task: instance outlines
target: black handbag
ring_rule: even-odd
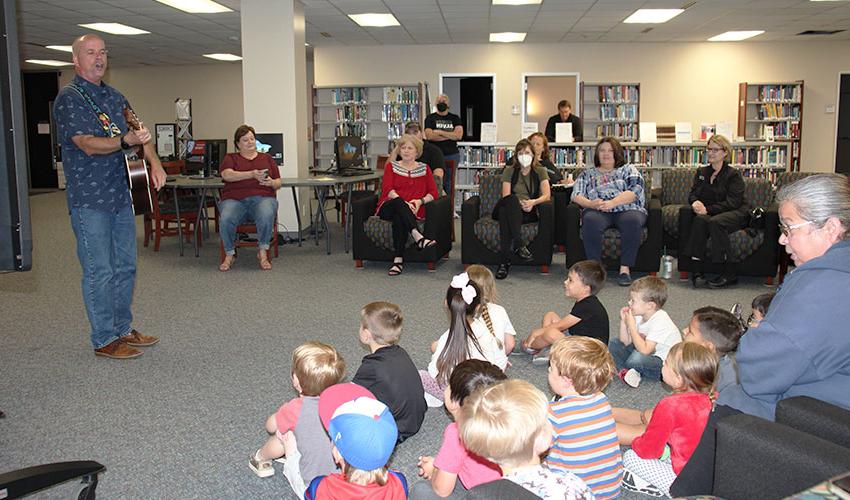
[[[749,224],[749,228],[756,229],[765,229],[765,222],[764,209],[761,207],[754,207],[750,212]]]

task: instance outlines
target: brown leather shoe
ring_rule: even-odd
[[[94,350],[96,356],[102,356],[117,359],[128,359],[137,357],[142,355],[142,351],[126,344],[119,339],[105,346]]]
[[[139,347],[146,347],[155,344],[159,341],[159,337],[144,335],[137,331],[138,330],[133,329],[130,334],[124,336],[119,339],[130,346]]]

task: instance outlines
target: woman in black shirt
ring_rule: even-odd
[[[735,264],[729,260],[730,246],[729,234],[747,227],[749,220],[749,210],[744,198],[744,182],[740,173],[728,163],[731,159],[732,149],[728,139],[720,135],[714,135],[708,141],[707,148],[709,165],[698,169],[689,196],[692,209],[696,215],[683,253],[685,257],[690,257],[693,262],[691,279],[694,287],[699,287],[705,284],[702,262],[707,258],[707,240],[711,238],[711,256],[712,262],[723,265],[723,272],[717,277],[707,283],[712,288],[720,288],[737,283]]]
[[[559,184],[563,178],[560,172],[553,163],[551,159],[548,141],[543,133],[539,132],[535,132],[528,137],[528,141],[532,144],[533,150],[538,164],[546,169],[549,177],[550,185]]]

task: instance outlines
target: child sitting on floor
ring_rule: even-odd
[[[548,352],[540,352],[565,335],[580,335],[596,338],[607,345],[609,336],[609,324],[608,313],[596,295],[605,283],[606,273],[600,262],[589,260],[577,262],[571,266],[564,284],[566,296],[576,301],[568,315],[561,317],[554,311],[547,312],[544,316],[540,327],[532,331],[522,344],[522,351],[534,355],[532,362],[538,365],[548,364]]]
[[[727,386],[739,383],[737,365],[735,358],[735,353],[744,330],[742,325],[734,314],[719,308],[710,306],[695,310],[689,323],[684,332],[684,341],[698,343],[715,352],[719,359],[719,365],[717,379],[715,385],[715,392],[719,394]]]
[[[593,494],[584,482],[572,473],[551,470],[540,463],[540,455],[548,450],[552,442],[552,427],[547,418],[547,402],[544,394],[528,382],[521,380],[507,380],[479,390],[465,401],[460,426],[460,435],[466,449],[499,465],[502,469],[504,479],[514,482],[539,497],[552,500],[593,499]],[[469,491],[474,496],[477,489],[489,487],[486,483]]]
[[[278,411],[267,419],[266,430],[271,435],[263,446],[249,459],[249,466],[259,477],[269,477],[275,473],[272,460],[286,457],[283,472],[296,494],[301,498],[307,485],[314,477],[334,472],[336,468],[331,455],[331,443],[320,422],[318,407],[320,393],[328,387],[340,382],[345,375],[345,362],[333,347],[319,342],[308,342],[296,348],[292,355],[291,383],[300,396],[281,406]]]
[[[466,398],[477,390],[506,379],[504,372],[490,362],[471,358],[457,365],[451,375],[445,393],[445,406],[455,421],[446,427],[439,452],[436,457],[419,457],[419,475],[427,480],[415,484],[411,491],[410,498],[414,500],[426,500],[442,498],[463,499],[467,490],[481,484],[501,478],[501,469],[495,464],[467,451],[459,437],[458,427],[462,415],[461,411]]]
[[[550,387],[557,397],[549,403],[549,420],[555,431],[555,441],[544,462],[550,469],[571,472],[585,481],[593,492],[597,500],[610,499],[619,497],[622,478],[622,459],[611,407],[603,391],[611,381],[615,373],[615,366],[607,347],[599,340],[581,336],[570,336],[557,340],[551,349],[548,380]]]
[[[717,371],[717,358],[711,350],[695,342],[681,342],[671,348],[662,368],[663,381],[675,390],[673,394],[662,399],[652,411],[618,408],[613,409],[620,444],[632,446],[623,456],[624,473],[623,489],[656,496],[669,495],[669,488],[689,459],[699,443],[713,405],[711,395]]]
[[[424,397],[424,392],[418,372],[408,353],[398,344],[402,331],[403,318],[399,306],[388,302],[373,302],[362,308],[359,335],[360,342],[368,346],[370,353],[364,357],[352,381],[370,390],[376,398],[390,408],[398,427],[398,437],[400,442],[415,434],[420,428],[427,408]]]
[[[494,276],[490,269],[482,265],[475,264],[468,267],[466,271],[469,277],[478,287],[481,294],[481,300],[480,314],[476,316],[471,325],[477,336],[481,335],[483,328],[497,339],[505,351],[506,355],[512,352],[516,343],[516,332],[504,307],[496,303],[497,299],[497,294]]]
[[[612,339],[609,344],[609,349],[615,362],[620,378],[631,387],[638,387],[642,378],[660,380],[662,365],[671,347],[675,344],[681,342],[682,338],[678,328],[663,308],[667,299],[667,284],[657,277],[647,276],[634,281],[630,287],[628,305],[620,310],[620,328],[619,339]]]

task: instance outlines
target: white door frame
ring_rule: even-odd
[[[838,121],[840,112],[841,84],[841,79],[842,75],[850,75],[850,71],[839,71],[837,75],[837,79],[834,121],[834,135],[832,143],[833,151],[832,171],[836,172],[837,154],[838,128]],[[802,165],[802,156],[801,158],[801,167]]]
[[[492,98],[493,96],[492,110],[493,116],[491,116],[491,121],[495,121],[497,110],[496,104],[497,100],[496,74],[494,73],[439,73],[439,94],[443,94],[443,78],[446,77],[491,77],[492,81]],[[428,111],[434,113],[434,109]]]
[[[579,102],[577,102],[581,99],[580,90],[580,72],[530,72],[521,74],[521,82],[522,103],[521,118],[522,122],[527,121],[527,77],[544,76],[576,76],[576,101],[573,105],[573,111],[576,112],[580,111]]]

